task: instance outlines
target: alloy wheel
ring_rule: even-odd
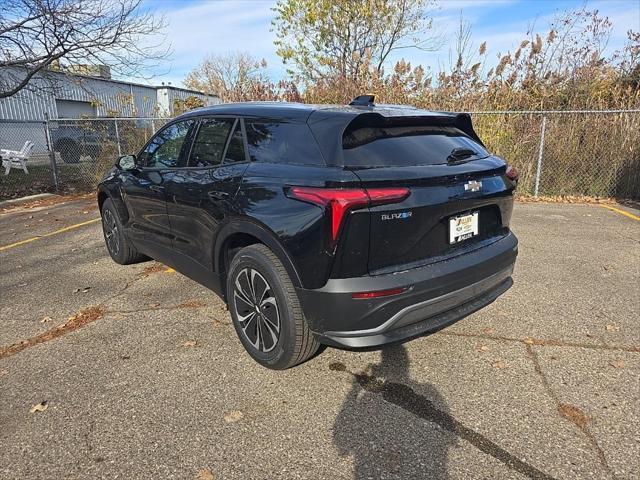
[[[116,222],[115,217],[109,209],[105,209],[103,213],[103,225],[105,238],[109,251],[116,256],[119,252],[120,247],[118,231],[118,226]]]
[[[264,353],[270,352],[277,344],[281,328],[278,307],[274,292],[264,277],[256,270],[252,268],[244,268],[237,275],[234,282],[233,303],[241,331],[246,340],[257,350]]]

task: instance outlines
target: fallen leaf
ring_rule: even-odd
[[[500,360],[499,361],[495,361],[492,365],[494,368],[501,369],[505,368],[506,366],[505,362],[504,362]]]
[[[605,328],[606,328],[607,331],[618,331],[620,327],[615,324],[607,324]]]
[[[205,469],[200,470],[196,476],[196,480],[214,480],[214,477],[211,471],[211,470],[205,468]]]
[[[482,346],[479,346],[475,349],[479,352],[484,352],[489,350],[489,347],[485,345],[480,345]]]
[[[147,305],[151,308],[155,308],[159,306],[161,304],[157,303],[151,303]]]
[[[53,320],[52,319],[50,316],[46,316],[40,320],[40,323],[47,323]]]
[[[234,423],[238,421],[243,418],[244,414],[241,411],[237,410],[232,410],[230,411],[225,413],[223,417],[226,422],[229,423]]]
[[[572,405],[561,403],[558,407],[558,412],[564,417],[575,424],[579,427],[584,429],[587,426],[589,419],[583,411],[577,407]]]
[[[529,337],[525,337],[524,342],[525,344],[532,345],[534,344],[534,340],[533,339]]]
[[[625,367],[625,362],[622,360],[618,360],[620,359],[610,362],[610,365],[616,368],[620,369]]]
[[[485,334],[492,334],[494,331],[494,329],[489,327],[485,328],[481,331]]]
[[[197,341],[195,340],[189,340],[183,343],[184,348],[185,347],[196,347],[197,345]]]
[[[32,406],[30,410],[30,413],[40,412],[44,412],[48,407],[48,403],[46,400]]]

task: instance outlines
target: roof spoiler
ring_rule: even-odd
[[[467,113],[457,113],[454,118],[454,126],[455,126],[464,132],[484,147],[486,147],[475,131],[473,127],[472,122],[471,115]]]
[[[361,95],[356,97],[348,104],[351,106],[364,106],[369,107],[374,106],[375,95]]]

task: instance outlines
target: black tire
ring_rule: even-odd
[[[125,265],[141,262],[149,259],[144,255],[139,253],[124,233],[122,223],[115,207],[111,199],[107,199],[103,204],[101,210],[103,233],[107,249],[112,259],[118,264]]]
[[[59,141],[56,146],[56,150],[59,152],[63,162],[68,163],[79,163],[81,154],[80,150],[80,146],[74,141],[66,138]]]
[[[252,358],[265,367],[276,370],[283,370],[304,362],[315,354],[320,346],[310,330],[304,317],[296,292],[287,272],[278,257],[265,245],[257,244],[242,248],[232,259],[227,280],[227,300],[235,329],[244,347]],[[263,280],[266,285],[265,290],[261,292]],[[277,341],[274,341],[274,334],[277,330]],[[236,286],[236,280],[240,286]]]

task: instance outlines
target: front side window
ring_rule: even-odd
[[[179,162],[182,149],[190,128],[194,123],[193,119],[176,123],[169,126],[157,134],[147,146],[144,151],[142,161],[147,168],[170,168],[177,167]]]
[[[324,161],[315,139],[305,123],[288,123],[280,121],[256,120],[246,120],[245,124],[250,160],[262,162],[307,165],[324,165]]]
[[[192,146],[189,162],[189,167],[208,167],[217,166],[221,164],[224,151],[228,136],[234,124],[235,119],[207,119],[202,122]]]

